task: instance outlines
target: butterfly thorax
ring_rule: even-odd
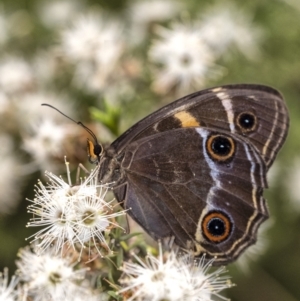
[[[123,178],[123,174],[121,171],[121,161],[123,156],[118,156],[115,150],[115,149],[110,146],[106,149],[103,152],[100,158],[99,165],[100,165],[99,174],[99,182],[104,184],[108,184],[112,183],[113,185],[114,186],[120,183],[122,183],[124,176]]]

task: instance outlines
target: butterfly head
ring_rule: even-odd
[[[97,140],[94,141],[94,142],[89,139],[87,139],[87,150],[88,154],[89,162],[93,164],[98,164],[103,153],[103,149],[102,145],[97,142]],[[93,134],[92,136],[94,136]],[[94,138],[95,140],[95,137]]]
[[[92,137],[94,141],[92,141],[89,139],[87,139],[87,148],[88,156],[90,163],[95,164],[95,163],[98,164],[103,153],[103,147],[98,141],[95,134],[94,134],[92,130],[91,130],[87,127],[80,121],[77,121],[71,118],[56,108],[51,105],[47,104],[42,104],[42,106],[47,106],[57,111],[64,116],[77,124],[83,127]]]

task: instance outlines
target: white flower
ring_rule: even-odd
[[[107,203],[104,199],[105,195],[108,189],[101,187],[99,192],[89,193],[85,194],[83,199],[75,203],[76,221],[75,226],[77,230],[77,237],[78,241],[84,248],[86,244],[89,248],[91,245],[95,246],[99,254],[102,254],[101,250],[97,246],[101,241],[101,247],[109,251],[109,247],[105,239],[104,232],[112,227],[120,227],[115,221],[114,223],[114,218],[121,215],[124,215],[124,211],[118,212],[113,212],[113,207],[111,206],[111,202]],[[100,191],[104,189],[104,192]],[[97,181],[97,177],[95,180]]]
[[[70,258],[64,258],[55,256],[53,250],[49,248],[46,253],[37,255],[35,249],[32,250],[27,247],[19,250],[19,259],[16,263],[18,268],[18,273],[20,280],[24,282],[28,291],[28,295],[33,297],[35,301],[50,300],[65,300],[75,294],[84,294],[85,289],[80,287],[80,283],[84,278],[87,268],[75,268],[76,262]]]
[[[72,104],[67,97],[48,92],[38,92],[34,93],[28,93],[22,96],[15,97],[13,103],[13,112],[14,122],[22,137],[23,143],[22,148],[32,156],[33,162],[24,167],[24,173],[29,173],[38,169],[57,171],[61,169],[59,163],[65,154],[66,150],[72,146],[71,138],[79,134],[76,128],[80,128],[74,123],[70,123],[65,116],[61,115],[57,111],[45,106],[40,105],[44,103],[50,104],[73,118],[76,118],[75,110],[73,109]]]
[[[65,182],[60,178],[51,173],[45,173],[49,179],[49,183],[46,187],[40,182],[37,187],[35,199],[30,201],[34,204],[28,207],[28,212],[35,214],[27,226],[45,226],[34,235],[34,241],[37,241],[37,246],[42,254],[52,244],[56,253],[63,252],[63,246],[72,246],[75,250],[75,245],[81,249],[79,257],[87,247],[90,259],[95,252],[101,256],[103,251],[109,252],[110,250],[105,238],[104,232],[116,227],[120,227],[113,219],[120,215],[124,215],[124,211],[113,213],[111,204],[106,202],[104,198],[108,188],[97,183],[98,177],[98,169],[95,169],[85,181],[80,185],[72,187],[70,183]]]
[[[124,273],[120,281],[124,287],[119,293],[129,292],[133,294],[127,301],[136,300],[150,300],[154,301],[165,300],[179,301],[183,300],[188,301],[210,301],[213,295],[220,297],[219,292],[227,288],[232,286],[228,277],[219,275],[224,273],[224,266],[209,274],[207,273],[211,265],[212,260],[204,264],[205,258],[203,258],[198,262],[189,254],[178,255],[174,250],[163,254],[160,244],[158,258],[150,255],[146,258],[146,262],[144,262],[136,256],[137,263],[124,262],[123,271]]]
[[[201,36],[215,54],[219,56],[225,53],[233,43],[243,54],[252,59],[257,57],[259,54],[258,43],[261,37],[261,30],[254,26],[250,16],[233,5],[226,4],[226,6],[222,4],[214,6],[209,10],[203,14],[202,22],[200,23],[201,29]]]
[[[34,83],[34,76],[33,71],[30,65],[24,59],[17,57],[4,57],[0,62],[0,86],[1,90],[10,93],[14,93],[23,92],[31,89]]]
[[[176,88],[181,94],[191,92],[192,89],[199,89],[203,84],[212,71],[214,62],[214,58],[210,50],[201,38],[199,28],[182,24],[176,23],[170,29],[159,27],[157,31],[160,38],[152,43],[149,53],[149,57],[151,61],[162,66],[155,74],[154,88],[157,92],[164,93],[174,88]]]
[[[122,26],[116,21],[103,16],[104,15],[94,13],[92,14],[84,15],[74,21],[73,27],[62,32],[62,51],[68,59],[76,64],[75,77],[75,84],[80,84],[91,90],[92,92],[104,89],[106,85],[110,84],[110,78],[115,73],[115,69],[119,62],[123,51],[123,37]]]
[[[28,212],[33,213],[35,217],[30,220],[28,226],[43,226],[46,227],[37,232],[34,236],[34,240],[37,241],[41,240],[37,246],[40,250],[41,253],[54,244],[55,252],[63,251],[63,247],[65,243],[73,244],[74,238],[76,234],[73,227],[75,218],[74,214],[73,205],[70,201],[70,199],[73,193],[71,187],[60,178],[50,173],[46,173],[46,176],[50,179],[50,184],[46,188],[40,181],[37,187],[35,199],[32,201],[34,205],[28,206]]]
[[[19,279],[15,276],[14,275],[9,283],[8,270],[9,269],[5,268],[3,273],[0,272],[0,300],[3,301],[13,301],[17,300],[17,295],[18,297],[19,292],[16,288],[17,285],[19,281]]]
[[[88,60],[89,61],[96,61],[105,64],[115,64],[121,54],[122,46],[121,42],[122,40],[122,36],[121,25],[115,21],[106,18],[99,14],[91,14],[87,15],[84,15],[74,20],[73,27],[62,32],[62,48],[66,56],[75,62]]]
[[[57,124],[54,120],[50,119],[45,119],[32,125],[33,134],[29,137],[24,137],[23,147],[27,152],[31,154],[34,159],[35,164],[42,169],[53,169],[57,167],[54,163],[54,158],[59,158],[63,157],[63,143],[69,133],[68,129],[65,125],[61,125]]]
[[[132,40],[134,44],[140,43],[145,37],[149,24],[154,22],[158,22],[168,20],[172,18],[182,10],[182,6],[180,2],[171,0],[148,0],[146,1],[131,1],[128,9],[129,13],[129,17],[132,24],[132,27],[130,31]]]

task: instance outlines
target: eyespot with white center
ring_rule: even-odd
[[[244,132],[252,132],[256,129],[257,125],[257,119],[255,115],[251,112],[241,112],[237,117],[236,122],[239,128]]]
[[[228,215],[223,212],[219,211],[211,211],[205,215],[202,221],[202,232],[205,239],[212,243],[216,243],[217,244],[222,242],[228,239],[232,231],[232,224],[230,219]]]
[[[228,160],[232,159],[234,155],[235,151],[235,143],[233,139],[231,137],[220,134],[212,134],[212,135],[208,137],[206,144],[206,149],[208,154],[213,161],[220,162],[228,162]]]

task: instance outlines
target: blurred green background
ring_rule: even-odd
[[[71,117],[82,121],[94,130],[101,141],[110,142],[135,122],[161,106],[181,96],[208,87],[231,83],[256,83],[269,85],[281,91],[285,98],[289,109],[291,122],[288,138],[269,174],[269,188],[265,193],[270,209],[271,220],[258,242],[257,253],[248,259],[228,267],[232,280],[237,286],[227,291],[227,297],[237,301],[269,300],[292,301],[300,300],[300,153],[300,0],[205,1],[201,0],[171,1],[64,1],[6,1],[0,0],[0,139],[1,143],[0,184],[0,270],[7,266],[13,273],[18,249],[28,243],[25,239],[34,233],[35,229],[25,228],[30,216],[26,213],[29,199],[34,198],[34,186],[38,178],[43,178],[44,169],[64,174],[63,156],[67,155],[75,170],[79,162],[86,162],[85,141],[87,134],[79,128],[39,104],[46,102],[55,105]],[[205,68],[201,81],[192,80],[183,88],[178,80],[167,86],[159,78],[166,65],[166,58],[159,58],[152,53],[160,51],[157,43],[164,41],[158,25],[176,31],[175,23],[201,31],[208,25],[210,46],[207,61],[201,56]],[[93,30],[83,26],[90,15],[100,20],[99,35],[112,35],[112,45],[92,45],[86,33]],[[43,131],[43,121],[51,116],[54,123]],[[98,54],[93,47],[100,47]],[[62,134],[64,127],[68,132]],[[216,24],[222,25],[215,29]]]

